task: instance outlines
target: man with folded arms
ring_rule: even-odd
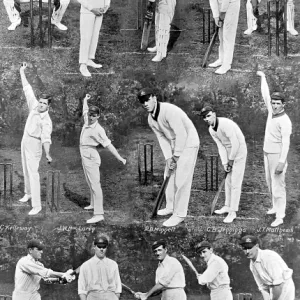
[[[243,249],[244,253],[250,261],[250,269],[253,274],[255,280],[264,300],[295,300],[295,286],[292,278],[293,270],[289,268],[279,254],[271,250],[261,250],[259,247],[259,241],[257,237],[249,235],[247,235],[240,240],[240,244]]]

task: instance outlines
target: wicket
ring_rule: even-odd
[[[52,17],[51,10],[51,0],[48,0],[48,47],[51,48],[52,46],[52,36],[51,17]],[[42,8],[42,0],[38,0],[39,2],[39,31],[40,47],[43,47],[43,28],[42,23],[43,25],[42,17],[43,13]],[[31,47],[35,46],[34,45],[34,24],[33,5],[33,0],[30,0],[30,9],[31,29]]]
[[[218,165],[219,167],[219,159],[218,155],[211,155],[205,157],[205,191],[208,191],[209,182],[208,184],[209,178],[209,161],[210,163],[210,190],[212,191],[216,191],[218,190],[219,170]],[[214,185],[214,181],[215,179],[215,183]],[[215,173],[214,171],[215,168]]]
[[[47,205],[51,206],[50,207],[50,211],[52,212],[54,207],[57,212],[59,212],[60,208],[60,171],[47,171],[47,179],[46,194],[47,192],[46,199],[46,211],[47,209]]]
[[[279,21],[281,17],[280,14],[279,3],[280,5],[280,0],[268,0],[267,4],[268,26],[268,56],[271,56],[272,43],[271,22],[272,17],[271,14],[271,2],[275,2],[275,19],[276,23],[275,34],[275,39],[276,55],[278,56],[280,55],[279,51],[280,37],[279,35],[280,31]],[[288,53],[287,44],[287,0],[283,0],[284,6],[284,12],[283,21],[284,25],[283,40],[284,55],[286,58]]]
[[[147,149],[151,150],[150,151],[150,183],[154,182],[153,181],[153,145],[151,144],[148,143],[144,144],[144,183],[142,184],[147,185],[149,171],[148,170],[148,153]],[[141,164],[142,166],[141,159],[141,145],[139,142],[138,147],[137,153],[138,155],[138,167],[139,181],[141,185],[142,183],[142,169]]]
[[[202,8],[201,12],[202,14],[202,43],[205,44],[206,42],[209,43],[211,39],[211,33],[212,31],[212,34],[215,30],[215,25],[216,27],[213,17],[212,20],[214,22],[211,22],[211,9],[209,8]],[[211,31],[211,30],[211,26],[213,30]],[[207,37],[207,42],[206,39],[206,35]]]
[[[12,204],[13,183],[13,164],[11,163],[0,163],[0,177],[2,174],[3,180],[3,191],[1,185],[0,186],[0,203],[2,203],[2,190],[3,192],[3,201],[5,205],[11,206]],[[2,173],[1,171],[2,168]],[[1,176],[0,179],[1,181]]]

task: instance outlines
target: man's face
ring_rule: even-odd
[[[277,100],[271,99],[271,104],[273,112],[274,116],[275,115],[283,111],[285,105],[286,104],[281,101],[282,100]]]
[[[98,121],[98,120],[100,116],[97,114],[93,112],[88,112],[88,124],[91,125]]]
[[[148,101],[145,101],[142,105],[145,110],[147,110],[148,113],[150,113],[154,111],[156,104],[157,103],[156,96],[149,96]]]
[[[37,247],[33,247],[35,248],[29,249],[29,254],[36,260],[40,260],[43,252],[43,250],[39,250]]]
[[[38,104],[39,102],[38,107],[38,112],[41,113],[46,112],[49,108],[48,100],[46,99],[41,98],[40,100],[39,98]]]
[[[165,247],[164,249],[162,245],[158,247],[154,250],[153,251],[154,254],[159,261],[163,261],[167,254],[167,250]]]
[[[95,251],[95,255],[100,259],[103,259],[106,255],[107,249],[107,245],[102,244],[100,243],[101,244],[96,244],[94,247]]]
[[[210,111],[210,112],[207,113],[206,116],[203,117],[203,120],[210,126],[214,126],[215,124],[216,119],[216,115],[215,112]]]
[[[242,246],[244,252],[247,257],[248,258],[254,261],[256,260],[258,253],[258,251],[259,247],[257,243],[256,245],[255,245],[251,248],[246,246]]]
[[[212,249],[211,249],[206,248],[201,251],[201,257],[205,260],[203,261],[208,262],[212,254]]]

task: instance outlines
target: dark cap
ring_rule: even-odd
[[[272,92],[271,99],[274,100],[281,100],[283,103],[285,100],[285,98],[283,93],[279,92],[274,92],[273,94]]]
[[[147,96],[151,95],[155,95],[154,90],[151,88],[147,88],[149,87],[145,88],[144,88],[139,91],[137,96],[139,101],[142,103],[146,102],[147,100],[148,102],[149,97]]]
[[[257,237],[251,235],[247,235],[242,238],[241,237],[240,244],[243,248],[245,248],[250,249],[255,246],[255,245],[259,243],[259,241]]]
[[[157,248],[161,246],[163,246],[163,248],[166,248],[166,242],[163,240],[158,240],[160,241],[155,241],[152,245],[152,249],[153,251]]]
[[[34,240],[30,240],[27,245],[27,249],[31,249],[36,248],[39,250],[43,250],[44,246],[43,245],[39,240],[33,239]]]
[[[90,106],[89,109],[89,113],[91,113],[95,114],[100,115],[100,111],[99,107],[95,106]]]
[[[205,249],[207,248],[208,249],[212,248],[212,245],[207,241],[203,241],[201,242],[198,244],[197,244],[196,248],[198,252],[200,252]]]
[[[94,245],[97,245],[108,246],[109,243],[107,238],[104,236],[99,236],[99,237],[97,236],[94,240]]]
[[[202,108],[200,112],[200,116],[204,117],[210,112],[214,112],[213,108],[210,106],[206,106]]]

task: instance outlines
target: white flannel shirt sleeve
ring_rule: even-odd
[[[52,143],[51,140],[52,126],[52,122],[49,116],[45,116],[42,123],[41,134],[41,140],[42,144],[47,143]]]
[[[34,275],[38,275],[45,278],[50,276],[53,270],[45,268],[42,263],[37,263],[32,260],[28,259],[27,258],[25,262],[25,260],[21,262],[20,261],[19,267],[23,272]]]
[[[162,285],[162,286],[167,287],[169,286],[174,276],[177,271],[176,266],[174,264],[170,264],[170,263],[166,265],[164,269],[164,272],[163,276],[160,277],[157,282]]]
[[[31,85],[30,84],[23,86],[23,89],[27,103],[29,109],[29,113],[30,112],[38,106],[38,102],[36,98]]]
[[[222,124],[223,128],[221,129],[225,136],[230,140],[231,146],[231,151],[229,155],[229,160],[234,160],[237,154],[239,147],[239,141],[237,137],[236,133],[233,126],[229,126],[232,124],[225,122]]]
[[[264,102],[267,108],[269,113],[272,113],[271,98],[269,88],[267,83],[266,78],[267,77],[263,76],[261,78],[261,91]]]
[[[289,149],[290,143],[290,136],[292,132],[292,124],[290,120],[287,121],[289,122],[283,122],[279,125],[281,125],[282,145],[281,153],[280,155],[279,162],[284,163],[286,162],[287,157]]]
[[[118,293],[122,293],[122,285],[120,277],[119,270],[118,266],[117,265],[114,273],[114,276],[116,285],[116,289],[115,293],[120,294]]]
[[[217,276],[219,272],[220,269],[221,271],[221,267],[220,264],[216,261],[214,261],[210,263],[204,273],[200,275],[198,275],[198,282],[200,285],[204,285],[213,281]]]
[[[81,266],[78,279],[78,292],[79,296],[81,294],[87,295],[88,291],[87,289],[88,285],[88,281],[89,279],[87,271],[85,267],[86,266]]]
[[[211,130],[213,129],[209,128],[209,131],[213,139],[217,145],[219,154],[223,165],[226,165],[228,162],[227,152],[226,148],[221,142],[219,139],[219,138],[212,134]]]
[[[222,0],[221,8],[220,11],[222,12],[226,12],[227,11],[229,6],[230,0]]]
[[[218,0],[209,0],[210,5],[212,12],[214,18],[218,18],[219,16],[219,7]]]

